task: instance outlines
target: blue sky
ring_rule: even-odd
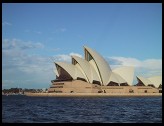
[[[90,3],[82,4],[74,3],[61,4],[57,3],[51,4],[45,3],[41,4],[35,3],[28,4],[8,3],[3,3],[2,6],[2,88],[20,87],[25,88],[48,88],[50,84],[50,80],[55,79],[55,74],[53,73],[54,65],[50,57],[55,59],[55,61],[71,62],[70,55],[75,55],[84,56],[83,47],[85,45],[99,52],[109,63],[112,69],[122,66],[135,66],[135,71],[134,82],[136,82],[136,75],[141,75],[145,77],[148,77],[162,74],[162,4],[160,3],[124,4],[104,3]]]

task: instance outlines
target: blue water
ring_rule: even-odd
[[[13,96],[2,96],[2,122],[15,123],[162,123],[162,97],[107,97],[103,98],[87,97],[69,98],[41,97],[14,96]]]

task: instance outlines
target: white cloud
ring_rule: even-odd
[[[56,30],[51,33],[55,33],[66,32],[68,30],[65,28],[57,28]]]
[[[67,62],[71,62],[71,57],[69,55],[63,54],[59,54],[61,55],[57,55],[53,57],[54,59],[54,61],[60,61]]]
[[[108,57],[109,59],[109,64],[111,59],[113,63],[114,61],[113,67],[122,66],[132,66],[137,67],[141,66],[141,61],[138,60],[134,58],[119,57],[118,57]]]
[[[16,39],[8,40],[10,39],[6,39],[2,41],[2,76],[3,82],[5,86],[4,87],[7,85],[11,87],[20,83],[22,86],[27,87],[26,85],[27,85],[29,81],[24,81],[27,80],[31,80],[31,86],[35,86],[38,84],[49,84],[50,80],[53,79],[54,79],[54,75],[52,71],[53,65],[49,58],[47,57],[37,55],[33,55],[28,52],[31,52],[31,49],[35,50],[36,49],[41,49],[45,46],[43,44],[39,43],[26,42]],[[20,80],[20,82],[19,82],[15,80]],[[7,81],[4,80],[9,80]]]
[[[144,60],[141,65],[141,67],[146,68],[152,70],[162,70],[162,60],[160,59],[146,59],[148,60]]]
[[[27,29],[25,30],[24,31],[24,32],[29,33],[34,33],[40,35],[43,33],[40,31],[35,31]]]
[[[68,55],[73,56],[74,55],[79,57],[82,58],[82,55],[81,55],[77,53],[72,52]]]
[[[4,39],[2,42],[2,49],[5,50],[11,50],[15,49],[18,50],[23,49],[21,50],[30,49],[44,48],[44,45],[42,43],[36,42],[26,41],[28,42],[17,39],[10,39],[12,40],[8,39]]]
[[[8,22],[6,22],[6,21],[1,24],[4,26],[11,26],[12,24]]]
[[[68,54],[63,54],[57,55],[53,57],[54,61],[58,61],[69,62],[70,64],[71,60],[71,56],[73,55],[78,56],[82,58],[82,55],[81,55],[77,53],[72,52]]]
[[[43,87],[48,88],[49,85],[51,80],[56,78],[53,72],[53,69],[55,66],[50,58],[50,57],[33,54],[33,55],[30,53],[32,48],[33,50],[37,49],[41,49],[45,46],[43,44],[34,42],[27,42],[17,39],[4,39],[6,40],[2,40],[2,79],[3,87],[7,86],[14,87],[14,85],[18,85],[22,87],[28,88],[29,84],[32,87],[36,86],[37,87]],[[139,75],[143,75],[144,77],[148,77],[156,75],[161,75],[162,73],[162,60],[160,59],[147,59],[142,61],[135,58],[119,57],[109,57],[105,59],[110,62],[109,63],[112,69],[122,66],[134,66],[135,68],[135,75]],[[75,55],[81,57],[83,56],[77,53],[72,52],[68,54],[61,54],[53,56],[54,61],[68,62],[71,63],[71,55]]]
[[[52,70],[54,66],[53,65],[53,64],[48,57],[33,55],[31,55],[24,53],[24,55],[18,55],[20,56],[12,55],[13,54],[6,56],[8,57],[3,57],[4,60],[2,62],[2,79],[5,80],[12,80],[12,83],[9,82],[11,81],[5,81],[5,86],[6,84],[11,87],[12,87],[15,85],[21,84],[20,85],[21,87],[25,87],[28,88],[28,86],[29,82],[30,81],[32,87],[36,87],[35,86],[39,87],[44,86],[42,87],[47,87],[52,79],[55,79],[55,75],[54,75]],[[20,82],[16,81],[19,80],[20,80]],[[26,80],[30,80],[29,81],[24,81]],[[21,51],[18,53],[22,53]]]
[[[135,75],[141,75],[145,77],[148,77],[158,75],[162,75],[162,59],[150,59],[140,60],[135,58],[119,57],[108,57],[107,60],[108,60],[110,65],[112,68],[113,69],[117,67],[126,66],[133,66],[135,69]]]

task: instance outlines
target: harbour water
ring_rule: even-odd
[[[10,95],[8,96],[2,96],[2,123],[162,123],[162,96],[156,97],[98,97],[59,97],[30,97],[22,95]]]

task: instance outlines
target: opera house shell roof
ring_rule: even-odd
[[[110,67],[110,66],[106,60],[98,53],[90,48],[86,46],[84,46],[84,49],[85,59],[81,58],[77,56],[71,56],[72,58],[72,64],[67,63],[63,62],[55,62],[56,68],[54,71],[57,77],[57,79],[62,80],[72,79],[73,80],[80,79],[92,84],[98,84],[102,86],[105,86],[113,84],[117,84],[118,86],[122,84],[128,85],[132,85],[134,73],[134,68],[132,67],[123,67],[117,68],[113,70]]]
[[[145,86],[153,85],[153,86],[157,88],[162,85],[162,76],[155,76],[148,78],[140,77],[142,76],[137,76],[137,79],[139,83]]]

